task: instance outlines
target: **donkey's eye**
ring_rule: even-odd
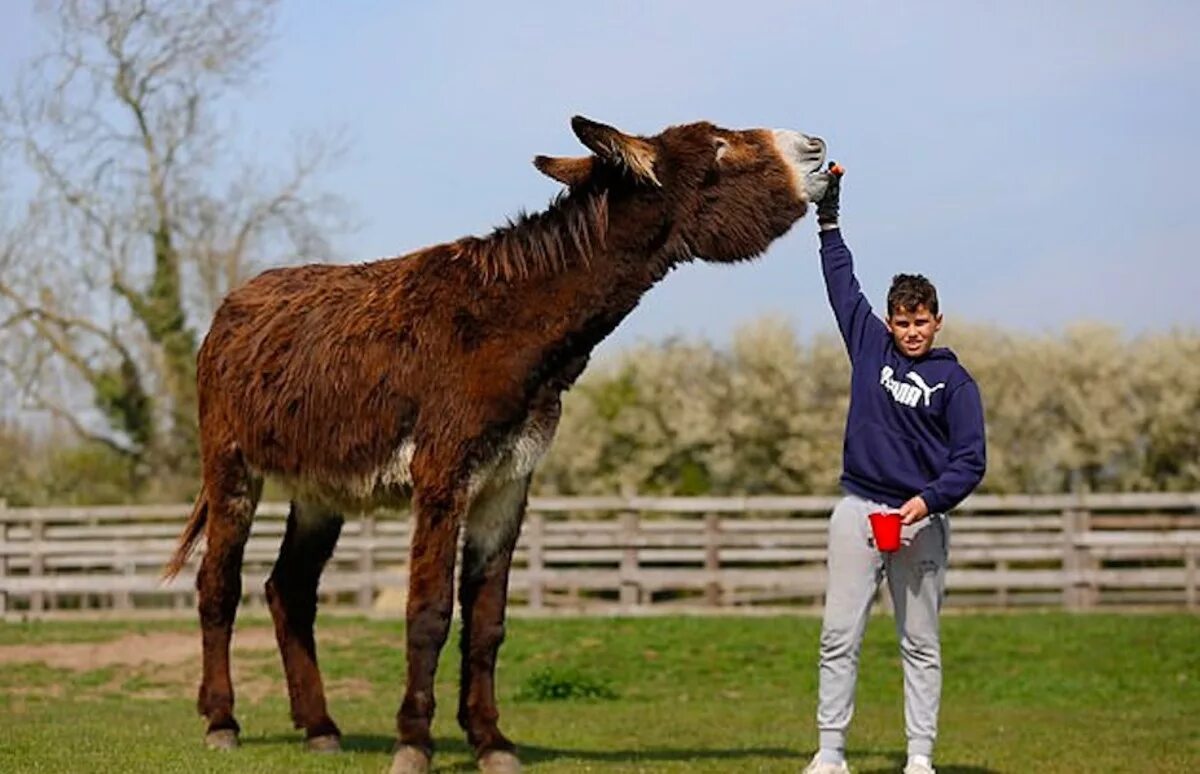
[[[719,137],[714,139],[715,157],[716,161],[720,161],[729,149],[729,141]]]

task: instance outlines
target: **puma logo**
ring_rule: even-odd
[[[910,371],[905,378],[914,383],[910,384],[894,379],[894,369],[889,366],[884,366],[881,371],[880,383],[893,397],[895,401],[910,407],[916,406],[919,401],[923,400],[926,407],[930,406],[932,396],[937,390],[945,388],[945,383],[941,382],[931,387],[924,380],[921,376],[914,371]]]
[[[940,389],[945,389],[945,383],[939,383],[931,387],[927,384],[919,374],[914,371],[910,371],[905,377],[913,382],[922,390],[924,397],[924,404],[926,407],[930,406],[930,400],[933,393]]]

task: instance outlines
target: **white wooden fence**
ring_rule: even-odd
[[[533,498],[515,558],[510,597],[515,606],[534,612],[645,612],[708,608],[736,611],[819,608],[822,602],[827,518],[836,497],[670,498],[666,497]],[[1133,605],[1200,609],[1200,493],[971,497],[952,516],[949,606],[1060,606],[1074,610]],[[194,603],[195,558],[174,582],[165,585],[158,578],[191,505],[60,508],[7,508],[0,502],[0,610],[12,617],[78,610],[191,609]],[[402,614],[409,527],[405,514],[374,513],[346,520],[339,546],[321,581],[323,605]],[[262,604],[262,585],[278,552],[287,505],[262,504],[245,552],[244,587],[249,605]]]

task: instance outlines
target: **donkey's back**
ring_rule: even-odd
[[[334,479],[362,477],[411,433],[417,410],[418,381],[417,357],[402,337],[406,322],[416,310],[390,301],[408,273],[401,259],[353,266],[311,265],[267,271],[229,295],[217,313],[198,356],[198,385],[202,442],[206,450],[235,444],[249,466],[259,473],[300,481],[306,477],[333,483]]]

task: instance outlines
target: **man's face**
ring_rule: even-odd
[[[897,309],[887,320],[888,327],[894,339],[896,347],[906,356],[912,358],[919,358],[927,354],[933,346],[934,339],[942,324],[942,317],[931,313],[924,304],[911,311]]]

